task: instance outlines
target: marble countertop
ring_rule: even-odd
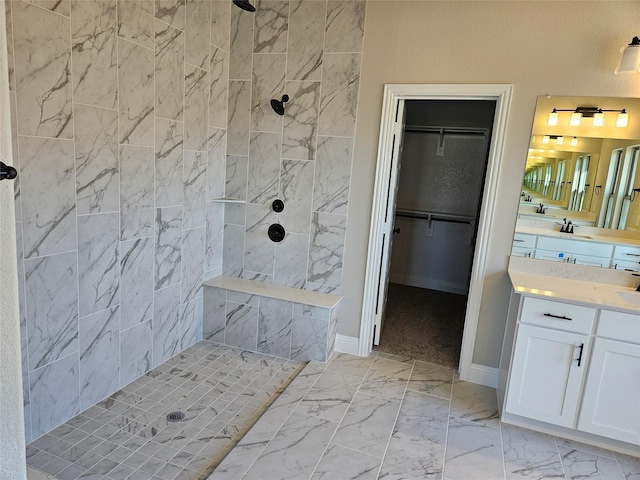
[[[515,291],[522,295],[561,301],[595,307],[601,307],[614,310],[636,313],[640,313],[640,292],[635,291],[636,287],[640,282],[640,277],[635,277],[625,271],[605,269],[517,257],[511,257],[508,271],[511,282]]]

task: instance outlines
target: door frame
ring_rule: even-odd
[[[492,230],[495,204],[506,136],[507,119],[513,90],[512,84],[385,84],[384,89],[371,221],[366,265],[365,282],[358,350],[359,355],[366,356],[372,351],[378,278],[381,260],[380,250],[382,243],[384,215],[391,172],[392,150],[396,109],[398,101],[417,100],[496,100],[496,108],[481,207],[478,223],[478,230],[471,275],[459,365],[460,379],[488,384],[493,382],[493,376],[482,371],[488,368],[482,366],[473,373],[472,361],[486,269],[489,234]]]

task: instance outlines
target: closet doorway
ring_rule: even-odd
[[[496,372],[488,367],[473,364],[473,353],[481,306],[483,286],[489,265],[487,256],[494,215],[498,183],[506,134],[506,126],[512,91],[512,85],[385,85],[384,92],[371,221],[358,351],[359,355],[368,355],[379,340],[384,324],[384,313],[386,307],[394,237],[393,232],[395,220],[397,192],[400,186],[399,178],[404,131],[406,123],[405,106],[409,101],[420,100],[448,101],[459,100],[464,102],[487,101],[494,104],[493,126],[464,123],[475,115],[471,109],[463,108],[462,113],[444,109],[449,118],[454,112],[462,123],[452,123],[452,118],[435,126],[449,126],[460,128],[488,129],[488,159],[481,189],[482,202],[477,202],[478,210],[474,212],[472,226],[475,249],[469,245],[471,263],[470,274],[467,269],[467,296],[462,344],[458,365],[458,369],[461,379],[487,385],[495,385],[497,379]],[[436,221],[432,215],[432,230]],[[438,130],[438,141],[442,144]]]
[[[496,104],[496,100],[407,100],[404,105],[404,127],[398,161],[398,177],[387,291],[382,327],[375,350],[457,368],[460,353],[477,228]]]

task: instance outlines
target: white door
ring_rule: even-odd
[[[585,360],[590,336],[521,324],[518,330],[507,396],[506,412],[570,428],[574,428],[580,390],[586,366]]]
[[[640,345],[597,338],[594,344],[578,426],[580,430],[631,443],[640,446]]]
[[[405,100],[399,100],[397,105],[392,144],[390,173],[387,200],[384,213],[384,219],[381,227],[382,235],[382,243],[375,313],[374,328],[374,344],[379,346],[381,333],[383,326],[389,278],[395,213],[398,187],[398,182],[405,124]]]

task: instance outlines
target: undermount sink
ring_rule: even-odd
[[[633,291],[629,290],[623,291],[616,291],[616,294],[623,300],[628,303],[633,305],[640,306],[640,292]]]
[[[570,234],[573,238],[586,239],[592,239],[593,237],[588,235],[574,234]]]

